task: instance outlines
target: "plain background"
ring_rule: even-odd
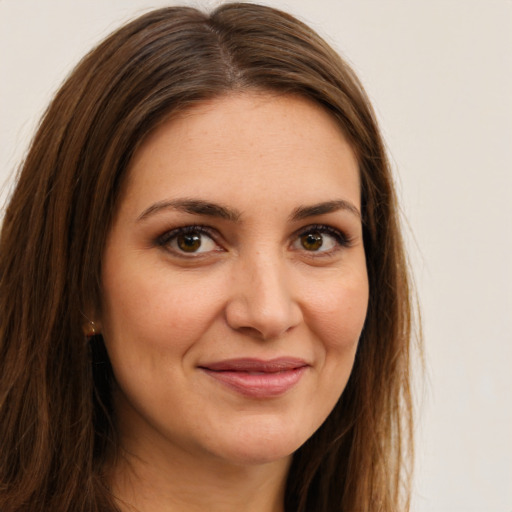
[[[418,423],[417,468],[413,510],[420,512],[512,512],[512,55],[512,1],[502,0],[270,0],[265,3],[291,11],[310,24],[353,64],[374,103],[397,175],[397,186],[406,221],[406,233],[423,315],[427,368],[424,380],[418,384],[417,400],[421,412]],[[81,56],[118,25],[151,8],[178,3],[146,0],[0,0],[0,175],[4,194],[8,193],[17,164],[21,160],[39,118],[55,90]],[[220,2],[204,1],[191,4],[208,8]]]

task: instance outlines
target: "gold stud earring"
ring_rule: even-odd
[[[96,327],[93,321],[89,321],[87,333],[86,331],[86,337],[90,339],[91,338],[97,334],[96,329]]]

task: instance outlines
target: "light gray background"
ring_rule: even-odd
[[[418,424],[417,463],[414,508],[417,512],[512,512],[512,119],[512,1],[501,0],[267,0],[268,4],[296,13],[328,39],[354,65],[376,107],[397,176],[397,184],[408,226],[406,232],[422,307],[427,358],[427,374],[417,393],[421,414]],[[41,113],[59,84],[81,56],[119,24],[149,9],[175,3],[145,0],[0,0],[0,179],[5,182],[4,193],[10,189],[14,169],[22,157]],[[205,0],[191,5],[210,7],[218,3]]]

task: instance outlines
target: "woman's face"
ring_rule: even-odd
[[[311,436],[333,409],[349,378],[367,309],[368,285],[360,215],[360,186],[357,159],[335,122],[323,109],[299,97],[241,93],[206,102],[161,125],[136,152],[103,257],[103,295],[99,322],[117,381],[114,397],[120,438],[130,452],[145,458],[153,454],[241,464],[257,464],[285,459]]]

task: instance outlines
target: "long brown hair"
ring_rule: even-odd
[[[115,452],[117,444],[110,401],[111,368],[100,335],[88,340],[82,334],[87,312],[99,304],[102,251],[130,159],[145,136],[163,120],[199,102],[234,91],[263,90],[304,96],[322,105],[336,120],[359,158],[364,238],[370,287],[369,308],[353,371],[343,395],[322,427],[295,453],[287,484],[285,503],[286,511],[342,512],[357,511],[395,512],[408,509],[408,461],[412,453],[412,410],[409,380],[411,319],[408,281],[392,179],[383,143],[369,101],[352,70],[317,34],[292,16],[268,7],[237,3],[223,5],[208,15],[188,7],[171,7],[150,12],[118,30],[84,58],[62,86],[45,114],[24,163],[4,218],[0,247],[0,505],[2,512],[24,511],[85,512],[117,510],[103,477],[108,453]]]

